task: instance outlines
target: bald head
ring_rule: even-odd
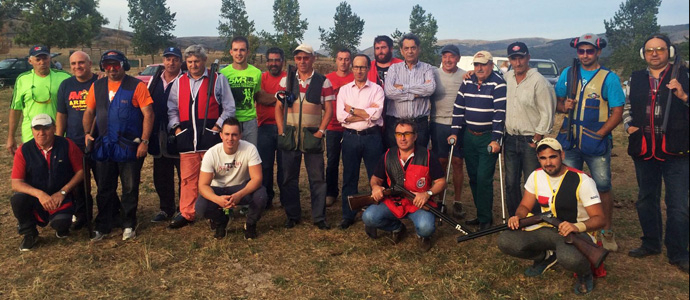
[[[92,66],[92,62],[89,55],[82,51],[75,51],[70,57],[70,67],[72,74],[76,77],[79,82],[85,82],[89,80],[93,75],[91,68]]]

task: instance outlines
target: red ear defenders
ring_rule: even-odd
[[[99,62],[99,66],[101,71],[105,71],[104,66],[103,68],[103,63],[106,58],[110,59],[114,59],[121,60],[123,63],[123,68],[126,72],[130,70],[130,65],[127,58],[126,57],[123,53],[117,50],[106,50],[102,55]]]
[[[595,42],[597,44],[593,45],[598,49],[602,49],[606,47],[607,46],[607,42],[605,39],[598,37]],[[580,42],[580,38],[578,37],[574,38],[570,41],[570,46],[573,48],[577,48]]]
[[[654,34],[647,38],[642,45],[639,50],[640,57],[644,60],[645,58],[645,46],[648,41],[652,39],[657,38],[662,40],[665,42],[669,52],[669,60],[674,58],[675,56],[675,46],[671,44],[670,40],[667,36],[660,34]]]

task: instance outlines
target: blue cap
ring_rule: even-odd
[[[46,55],[50,55],[50,48],[46,46],[40,45],[35,45],[30,49],[29,54],[31,56]]]
[[[457,56],[460,56],[459,49],[457,46],[450,44],[449,45],[445,45],[441,50],[441,54],[443,54],[447,52],[449,52]]]
[[[175,47],[169,47],[164,50],[163,56],[172,55],[182,58],[181,50],[179,48]]]
[[[118,51],[110,50],[103,53],[103,55],[101,61],[112,60],[123,62],[127,60],[123,53],[122,53]]]

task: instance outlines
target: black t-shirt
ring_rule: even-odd
[[[441,166],[438,158],[433,152],[429,152],[429,174],[431,178],[432,182],[436,180],[445,176],[442,166]],[[376,167],[375,171],[373,175],[384,180],[383,186],[387,187],[387,179],[385,167],[385,153],[384,153]],[[403,167],[403,170],[406,170],[410,163],[413,159],[410,157]]]
[[[84,132],[82,121],[84,112],[86,109],[86,99],[89,90],[93,82],[97,80],[98,76],[94,74],[91,79],[86,82],[80,82],[73,76],[63,81],[58,90],[57,112],[67,115],[66,133],[66,137],[70,139],[83,151],[85,147]]]
[[[387,74],[389,67],[379,67],[377,64],[376,66],[378,77],[377,84],[381,86],[382,88],[384,85],[385,77]]]

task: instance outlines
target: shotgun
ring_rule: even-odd
[[[568,98],[575,100],[578,95],[578,91],[579,69],[579,60],[574,57],[572,65],[569,71],[570,76],[566,86],[569,88]],[[574,117],[575,108],[573,108],[568,110],[567,131],[566,139],[570,144],[572,148],[573,133],[572,132],[572,121]]]
[[[216,74],[218,70],[219,65],[218,64],[218,58],[211,64],[208,75],[209,80],[207,92],[207,98],[204,118],[202,132],[202,137],[207,130],[205,130],[208,117],[209,102],[214,92],[215,88],[215,82],[217,77]]]
[[[662,123],[661,132],[666,134],[666,131],[670,114],[672,99],[673,95],[674,95],[672,90],[669,90],[668,98],[667,99],[663,122]],[[681,63],[680,57],[682,56],[676,51],[673,64],[672,71],[670,80],[677,79],[679,70]]]

